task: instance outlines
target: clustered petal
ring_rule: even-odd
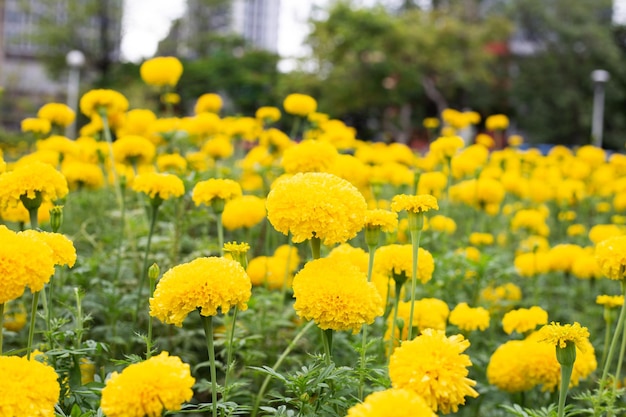
[[[438,210],[439,208],[436,197],[429,195],[409,195],[401,194],[393,197],[391,205],[392,210],[399,212],[404,210],[415,213],[423,213],[432,210]]]
[[[164,201],[173,197],[180,197],[185,193],[184,184],[180,178],[173,174],[149,172],[137,175],[134,179],[132,185],[132,189],[137,192],[141,192],[146,194],[152,199],[158,197]]]
[[[363,403],[358,404],[349,409],[346,417],[386,417],[390,416],[399,417],[436,417],[436,415],[421,396],[407,389],[391,388],[386,390],[373,393],[367,396]]]

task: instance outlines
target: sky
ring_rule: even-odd
[[[159,41],[167,35],[171,21],[181,16],[185,10],[186,0],[124,0],[125,11],[123,22],[123,35],[121,49],[123,59],[135,62],[139,62],[154,55]],[[307,21],[313,5],[326,5],[329,0],[281,0],[281,10],[279,20],[278,53],[285,58],[301,56],[307,53],[302,44],[309,30]],[[281,66],[286,70],[293,64],[287,59]]]

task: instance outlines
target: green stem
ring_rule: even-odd
[[[30,323],[27,345],[27,359],[30,360],[30,355],[32,350],[32,346],[34,335],[35,321],[37,313],[37,309],[39,297],[39,292],[35,292],[32,296],[31,312]]]
[[[291,132],[290,133],[290,138],[295,141],[297,139],[297,135],[300,129],[300,126],[302,121],[301,117],[297,116],[296,116],[293,123]]]
[[[115,166],[115,161],[112,144],[113,142],[108,119],[107,111],[103,108],[98,111],[103,123],[103,133],[106,141],[108,145],[110,164],[110,168],[112,172],[113,176],[114,183],[114,187],[118,204],[118,207],[122,208],[122,194],[120,188],[120,184]]]
[[[324,329],[326,330],[322,330],[322,337],[325,356],[325,361],[327,365],[331,365],[332,359],[332,344],[333,330],[331,329]]]
[[[122,182],[121,187],[120,195],[121,193],[120,221],[120,229],[118,233],[117,252],[116,262],[113,283],[114,281],[114,287],[117,289],[122,260],[122,248],[124,240],[125,228],[125,214],[126,212],[125,195],[126,188]]]
[[[310,240],[313,260],[314,259],[319,259],[321,256],[321,242],[320,238],[313,236]]]
[[[232,362],[233,345],[235,330],[238,309],[236,305],[233,310],[232,322],[228,337],[226,370],[224,386],[225,390],[225,394],[228,388],[234,366]],[[223,400],[226,401],[226,394],[224,395]]]
[[[607,357],[607,353],[609,346],[611,331],[611,323],[612,321],[610,316],[611,314],[609,307],[605,306],[605,325],[606,323],[604,342],[602,357],[600,364],[604,364]]]
[[[364,387],[365,379],[367,342],[367,333],[368,325],[364,323],[362,330],[361,353],[359,384],[359,399],[362,401],[364,398]],[[367,277],[369,283],[371,280],[374,262],[374,257],[377,245],[368,245],[369,257],[368,266],[368,270]]]
[[[38,208],[34,209],[30,209],[29,211],[29,215],[31,227],[32,230],[36,230],[38,227]]]
[[[216,217],[217,226],[219,250],[220,256],[223,256],[224,254],[223,248],[224,244],[224,233],[222,221],[222,215],[220,212]]]
[[[135,314],[134,320],[138,317],[139,311],[141,307],[142,295],[144,285],[148,272],[148,258],[149,256],[152,238],[154,231],[158,214],[160,203],[153,203],[149,206],[152,208],[151,214],[150,225],[147,243],[146,248],[144,255],[143,264],[141,272],[141,276],[137,292],[137,302]]]
[[[217,417],[217,389],[215,357],[213,334],[212,316],[201,316],[205,333],[206,341],[210,364],[211,387],[212,405],[212,416]]]
[[[623,335],[626,335],[626,321],[625,321],[623,330],[623,334],[621,342],[620,351],[618,357],[618,361],[617,368],[615,372],[615,376],[613,380],[613,389],[616,390],[618,381],[620,381],[620,377],[623,361],[624,354],[626,350],[626,337]]]
[[[418,251],[420,242],[421,232],[421,228],[418,230],[412,230],[410,231],[412,243],[412,276],[410,300],[410,310],[408,328],[408,336],[407,340],[412,340],[413,328],[413,319],[414,313],[415,295],[416,283],[418,276]],[[418,215],[423,218],[423,213]]]
[[[4,330],[3,326],[4,320],[4,303],[0,303],[0,356],[2,356],[3,352],[3,338]]]
[[[558,410],[557,417],[564,417],[564,410],[565,402],[567,395],[569,387],[571,375],[573,370],[573,365],[566,366],[561,364],[561,384],[559,393]]]
[[[46,335],[50,335],[50,343],[49,348],[52,349],[52,338],[50,333],[51,329],[51,315],[50,308],[48,304],[47,296],[46,291],[46,287],[50,287],[47,285],[40,291],[41,297],[42,307],[44,311],[44,314],[46,326]]]
[[[393,352],[394,348],[395,340],[395,329],[397,318],[400,299],[400,296],[402,285],[396,282],[395,295],[394,293],[395,299],[395,304],[392,319],[391,329],[388,352],[389,358]],[[401,329],[400,331],[399,339],[401,339]]]
[[[277,360],[272,367],[273,372],[277,370],[285,359],[291,352],[298,342],[304,335],[315,323],[314,321],[310,321],[307,325],[302,328],[298,334],[294,337],[290,343],[285,349],[281,355]],[[271,379],[271,375],[267,375],[262,384],[258,394],[257,395],[253,409],[250,417],[256,417],[262,399]]]
[[[626,303],[624,303],[621,308],[616,328],[612,338],[609,350],[607,355],[602,374],[601,382],[601,386],[605,385],[607,381],[606,379],[608,374],[608,371],[614,355],[617,342],[620,336],[624,326],[624,322],[626,315]],[[626,294],[626,281],[622,279],[621,283],[622,289],[622,294]]]
[[[290,238],[290,234],[288,234],[288,253],[286,258],[286,262],[285,269],[283,276],[283,281],[281,289],[281,302],[283,302],[287,291],[289,275],[291,272],[291,263],[293,243]]]
[[[151,358],[153,343],[152,344],[153,330],[153,316],[149,313],[148,324],[148,331],[146,343],[146,360]],[[151,299],[155,291],[156,283],[156,279],[150,279],[150,297]]]
[[[82,341],[82,337],[84,330],[84,321],[82,311],[82,303],[80,291],[77,287],[74,287],[74,291],[76,302],[76,339],[75,348],[78,349],[81,347]]]

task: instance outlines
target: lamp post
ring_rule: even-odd
[[[592,129],[591,133],[593,145],[602,148],[603,132],[604,98],[605,92],[605,84],[610,80],[610,74],[604,70],[598,69],[591,72],[591,78],[594,84],[593,112],[592,115]]]
[[[67,91],[67,105],[77,113],[78,113],[78,101],[80,78],[80,69],[85,65],[85,56],[80,50],[72,50],[66,54],[66,62],[69,68]],[[67,127],[66,135],[72,139],[76,139],[76,120],[72,124]]]

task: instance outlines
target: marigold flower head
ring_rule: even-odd
[[[382,391],[374,392],[366,397],[363,403],[356,404],[348,410],[346,417],[386,417],[390,416],[399,417],[436,417],[436,415],[423,398],[414,392],[406,389],[394,388]]]
[[[207,93],[200,96],[197,101],[195,106],[194,111],[196,115],[206,112],[218,114],[222,108],[223,104],[223,100],[218,94],[212,93]]]
[[[372,210],[367,210],[365,214],[365,227],[373,228],[377,228],[383,232],[390,233],[394,232],[397,228],[398,224],[398,218],[397,213],[388,210],[380,209],[374,209]]]
[[[421,332],[426,329],[445,330],[450,311],[447,303],[442,300],[435,298],[425,298],[415,301],[412,327],[416,328]],[[411,302],[400,302],[397,307],[397,318],[403,321],[404,324],[401,329],[396,325],[394,328],[394,341],[403,340],[407,340],[408,335]],[[387,329],[384,336],[385,340],[389,340],[391,336],[391,330],[393,317],[390,315],[387,322]]]
[[[573,261],[571,271],[573,275],[580,279],[594,279],[602,277],[602,272],[599,266],[595,257],[592,253],[585,253]]]
[[[160,87],[167,86],[173,87],[177,84],[183,72],[183,66],[179,59],[175,57],[167,56],[165,57],[156,57],[143,62],[140,67],[140,75],[142,79],[146,84]]]
[[[434,412],[440,411],[445,414],[458,411],[458,406],[465,404],[465,396],[477,397],[478,393],[473,388],[477,383],[467,377],[469,372],[467,368],[473,364],[468,355],[463,353],[471,343],[460,335],[446,336],[444,331],[429,329],[425,329],[421,335],[410,341],[403,342],[390,357],[389,371],[392,387],[408,389],[423,397]]]
[[[291,232],[293,242],[298,243],[313,237],[320,238],[325,245],[331,245],[337,243],[342,243],[352,238],[363,228],[367,203],[361,193],[349,182],[334,175],[326,173],[299,173],[291,177],[280,179],[274,183],[273,187],[268,195],[266,204],[269,220],[275,229],[286,235]]]
[[[173,174],[165,173],[148,172],[146,173],[141,173],[134,178],[132,184],[132,189],[137,192],[141,192],[146,194],[152,199],[158,198],[162,200],[167,200],[173,197],[180,197],[185,193],[184,184],[180,178]]]
[[[379,316],[383,315],[383,307],[380,296],[375,286],[367,281],[366,274],[356,266],[348,262],[335,259],[321,258],[307,263],[304,267],[293,279],[293,288],[295,301],[294,308],[299,316],[307,320],[314,320],[320,329],[347,330],[352,330],[356,334],[364,324],[370,324]]]
[[[388,276],[399,275],[404,275],[408,280],[412,275],[412,245],[408,244],[401,245],[397,244],[393,244],[380,247],[377,251],[374,260],[374,268],[378,271]],[[433,256],[430,252],[420,247],[418,250],[418,265],[417,278],[420,282],[425,283],[431,279],[435,268]]]
[[[187,160],[183,156],[178,153],[173,153],[171,154],[162,154],[157,156],[156,163],[157,167],[160,172],[170,172],[176,174],[185,174],[187,170]]]
[[[280,120],[281,114],[280,109],[276,108],[278,107],[265,106],[257,109],[255,116],[258,119],[265,122],[273,123]]]
[[[489,233],[484,233],[474,232],[470,234],[469,239],[469,243],[474,246],[491,245],[494,243],[494,237],[493,235]]]
[[[52,166],[44,163],[35,161],[31,163],[19,166],[13,170],[0,174],[0,206],[16,206],[21,202],[20,198],[23,196],[29,199],[41,198],[42,202],[50,202],[65,197],[69,191],[67,181],[63,175]]]
[[[472,331],[477,330],[484,331],[489,327],[490,321],[489,311],[482,307],[470,307],[467,303],[463,302],[457,305],[450,313],[449,322],[463,331]]]
[[[626,235],[626,231],[624,227],[619,225],[613,224],[599,224],[595,225],[589,229],[589,239],[596,245],[601,242],[609,238],[614,237]]]
[[[142,136],[132,135],[124,136],[115,141],[112,146],[115,161],[122,163],[128,163],[134,165],[138,165],[151,163],[156,153],[156,147],[150,140]]]
[[[22,235],[41,242],[48,246],[52,251],[52,259],[55,265],[64,265],[69,267],[73,267],[77,258],[76,250],[72,241],[63,234],[28,229],[17,234]]]
[[[624,296],[622,295],[610,296],[612,295],[598,295],[596,299],[596,304],[602,305],[606,307],[611,308],[621,307],[624,302]]]
[[[148,135],[152,124],[157,120],[157,116],[150,109],[134,109],[127,112],[125,116],[123,125],[119,128],[117,132],[119,136],[135,135],[144,136]]]
[[[417,194],[428,194],[432,195],[436,198],[440,198],[442,192],[445,188],[447,183],[447,176],[443,173],[439,171],[434,171],[432,172],[427,172],[423,173],[419,176],[419,180],[417,188]]]
[[[281,289],[284,287],[291,287],[293,275],[299,263],[299,259],[296,253],[289,261],[286,257],[277,256],[276,254],[273,256],[261,256],[251,259],[246,270],[253,285],[259,286],[264,285],[271,289]]]
[[[430,152],[439,162],[444,161],[451,158],[456,154],[459,149],[463,148],[465,144],[462,138],[458,136],[442,136],[437,139],[430,144]]]
[[[47,103],[40,108],[37,114],[38,118],[49,120],[51,124],[59,126],[64,127],[68,126],[74,122],[76,116],[74,110],[67,105],[63,103]]]
[[[288,148],[284,151],[281,164],[287,174],[294,174],[300,172],[328,172],[334,163],[339,154],[335,147],[328,143],[314,140],[304,140],[296,145]]]
[[[230,179],[208,179],[210,180],[199,181],[194,187],[192,193],[192,198],[197,207],[202,204],[210,205],[214,199],[229,200],[242,196],[242,190],[239,183]]]
[[[527,365],[528,347],[526,342],[518,340],[511,340],[499,346],[491,356],[487,369],[487,376],[489,383],[504,391],[512,393],[530,390],[538,383],[534,378],[530,378],[526,371]]]
[[[436,117],[430,117],[423,119],[422,125],[427,129],[435,129],[439,127],[440,125],[439,119]]]
[[[31,132],[37,135],[47,135],[51,130],[51,123],[49,120],[40,118],[26,118],[21,121],[21,132]]]
[[[524,142],[524,140],[522,136],[518,135],[512,135],[507,138],[507,142],[509,146],[513,147],[517,147],[521,146]]]
[[[607,278],[615,280],[621,280],[626,278],[626,236],[620,236],[607,239],[597,244],[596,247],[595,255],[602,272]]]
[[[409,195],[401,194],[393,197],[391,204],[391,209],[397,212],[405,210],[414,213],[424,213],[433,210],[438,210],[439,208],[436,197],[429,195]]]
[[[150,301],[150,315],[157,318],[163,322],[173,324],[179,327],[190,312],[199,309],[202,316],[212,316],[218,314],[218,308],[225,314],[231,307],[236,306],[241,310],[246,310],[248,301],[251,295],[251,283],[243,267],[237,262],[231,259],[216,257],[196,258],[190,262],[173,267],[165,273],[157,284],[154,294]]]
[[[485,123],[487,130],[491,131],[506,130],[509,125],[509,120],[507,116],[502,114],[496,114],[486,117]]]
[[[510,311],[505,314],[502,319],[502,325],[505,333],[510,334],[515,331],[522,334],[530,331],[534,331],[537,326],[547,324],[548,318],[548,314],[543,308],[536,306],[529,308],[522,308]]]
[[[128,100],[120,93],[116,91],[107,89],[95,89],[89,91],[82,96],[80,100],[79,106],[82,113],[89,117],[92,117],[100,112],[105,112],[109,116],[113,114],[126,112],[129,106]]]
[[[15,356],[0,356],[0,374],[5,379],[0,390],[0,416],[18,416],[55,417],[54,405],[59,401],[60,389],[55,369],[37,361]]]
[[[283,106],[286,112],[290,114],[305,117],[312,113],[316,111],[317,107],[317,101],[312,97],[307,95],[295,93],[287,96],[283,102]]]
[[[180,410],[183,403],[191,400],[193,393],[192,388],[195,382],[191,374],[189,365],[182,362],[180,358],[175,356],[169,356],[169,352],[163,352],[142,362],[129,365],[120,373],[114,372],[108,380],[102,391],[101,407],[103,412],[109,417],[155,417],[162,416],[165,411],[175,411]]]
[[[582,340],[588,340],[589,336],[589,332],[587,328],[582,326],[578,323],[562,325],[558,323],[553,322],[541,328],[539,332],[539,341],[548,343],[560,348],[565,348],[568,342],[574,343],[580,351],[584,351],[585,347]]]
[[[231,139],[227,136],[222,134],[218,134],[208,139],[201,148],[201,152],[202,152],[216,160],[222,159],[226,159],[233,155],[234,151],[234,146]]]
[[[19,332],[26,324],[28,316],[24,304],[21,300],[13,300],[15,301],[10,301],[4,304],[5,307],[3,317],[4,319],[2,324],[3,328],[9,331],[15,332]]]
[[[101,168],[97,165],[93,163],[74,161],[63,162],[61,168],[61,172],[65,177],[68,183],[69,188],[75,190],[83,187],[91,189],[98,189],[104,185],[104,175]]]
[[[244,242],[240,243],[234,242],[228,242],[223,245],[224,252],[231,253],[236,253],[245,254],[249,251],[250,247],[250,245],[249,244]]]
[[[235,198],[226,202],[222,216],[223,226],[228,230],[234,230],[242,228],[251,228],[260,223],[266,218],[265,200],[256,196],[250,195],[243,195],[243,196]]]

